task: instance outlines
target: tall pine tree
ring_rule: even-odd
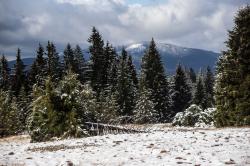
[[[173,90],[174,92],[172,97],[173,103],[172,107],[173,115],[173,117],[176,113],[184,111],[189,105],[191,100],[192,95],[191,94],[191,90],[188,84],[187,83],[187,79],[183,70],[180,64],[177,66],[176,73],[176,74],[174,78],[174,85]]]
[[[202,107],[204,110],[206,107],[206,101],[205,88],[201,77],[200,75],[196,84],[196,88],[194,96],[193,103],[197,105]]]
[[[8,66],[8,62],[4,55],[0,58],[0,73],[1,71],[0,76],[0,89],[7,90],[9,89],[10,79],[10,70]]]
[[[250,125],[250,95],[249,91],[250,87],[250,40],[250,6],[246,6],[238,12],[234,20],[235,24],[233,30],[229,31],[229,37],[226,43],[227,47],[227,50],[223,52],[217,64],[217,71],[215,91],[217,112],[216,117],[216,124],[219,126],[244,125]]]
[[[77,44],[74,50],[74,55],[76,66],[75,65],[76,69],[76,72],[78,75],[79,80],[83,83],[86,82],[85,73],[85,66],[86,66],[84,57],[81,47],[78,45]]]
[[[25,66],[22,60],[21,59],[21,51],[18,47],[17,53],[15,66],[14,64],[14,73],[12,83],[12,90],[17,97],[22,87],[25,87],[26,89],[26,77],[24,69],[25,69]]]
[[[35,60],[31,66],[31,68],[29,74],[29,85],[31,90],[33,85],[33,84],[38,83],[36,84],[43,85],[44,85],[44,81],[46,76],[46,59],[44,57],[44,50],[43,46],[39,43],[39,46],[37,50],[37,55]]]
[[[214,77],[210,67],[208,65],[206,72],[206,74],[204,82],[205,86],[206,102],[206,108],[213,107],[215,103],[214,98]]]
[[[62,70],[61,70],[62,68],[60,63],[59,56],[56,50],[56,48],[54,44],[52,42],[48,41],[47,48],[46,46],[47,51],[46,53],[48,58],[47,63],[47,70],[48,76],[50,76],[54,82],[55,80],[57,81],[61,78],[62,74]]]
[[[136,70],[134,65],[132,61],[132,56],[130,55],[128,56],[128,60],[127,64],[129,69],[128,69],[131,75],[133,82],[133,83],[137,89],[138,87],[138,80]]]
[[[76,71],[77,69],[77,64],[75,62],[76,60],[74,56],[74,52],[70,44],[68,43],[65,49],[64,50],[64,67],[65,71],[70,70],[71,70],[75,73],[78,71]]]
[[[156,45],[153,39],[150,43],[149,48],[146,52],[144,56],[143,55],[141,70],[141,79],[144,80],[144,86],[152,92],[152,96],[151,98],[152,100],[155,104],[155,109],[158,113],[159,116],[158,119],[161,122],[168,121],[170,116],[170,108],[169,110],[170,103],[169,90],[168,83],[166,79],[164,68],[162,64],[160,56],[158,51],[157,50]]]
[[[116,89],[117,93],[117,102],[120,108],[120,115],[125,116],[130,116],[133,114],[133,110],[135,105],[135,101],[136,91],[133,81],[131,73],[131,71],[129,71],[128,60],[128,55],[125,49],[123,47],[122,52],[122,54],[119,61],[117,76],[117,85]]]
[[[194,68],[190,68],[189,71],[189,76],[192,82],[192,83],[196,83],[196,74],[194,70],[192,69]]]
[[[92,63],[92,67],[91,82],[92,86],[94,91],[96,91],[98,96],[103,89],[105,85],[103,85],[103,78],[105,73],[103,73],[105,64],[104,51],[104,43],[101,35],[97,30],[95,27],[93,27],[91,36],[89,37],[88,42],[90,43],[89,50],[91,55],[90,59]]]

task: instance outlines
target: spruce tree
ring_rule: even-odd
[[[97,106],[94,112],[95,112],[95,119],[97,122],[106,123],[111,123],[115,121],[118,116],[118,109],[119,109],[116,97],[110,90],[106,90],[101,92],[99,100],[96,104],[97,104]]]
[[[119,60],[116,53],[115,49],[112,49],[113,54],[112,52],[113,58],[109,61],[111,62],[108,74],[107,86],[108,85],[111,91],[111,92],[115,92],[116,90],[117,84],[118,78],[117,80],[118,74],[118,72]]]
[[[8,91],[4,91],[0,90],[0,130],[0,137],[3,136],[12,135],[16,134],[20,132],[20,128],[21,124],[19,120],[18,108],[15,97],[12,97],[10,92]]]
[[[74,50],[74,57],[76,65],[75,68],[76,66],[76,72],[78,75],[79,80],[83,83],[86,82],[86,78],[84,78],[85,72],[85,61],[83,53],[81,47],[78,45],[77,44]]]
[[[176,113],[184,111],[189,105],[191,100],[192,95],[191,94],[191,90],[188,84],[187,83],[187,79],[183,70],[180,64],[177,66],[176,73],[174,79],[174,83],[172,99],[173,103],[172,107],[173,115],[173,117]]]
[[[51,42],[49,40],[46,48],[47,52],[46,53],[48,58],[47,63],[47,71],[48,77],[49,75],[52,79],[53,80],[57,80],[57,81],[61,78],[62,74],[62,68],[60,63],[59,56],[56,50],[56,48],[54,44]]]
[[[206,101],[205,88],[201,77],[201,75],[198,79],[196,86],[196,88],[194,96],[193,103],[197,105],[202,107],[204,110],[206,107]]]
[[[215,102],[214,99],[214,88],[213,90],[214,84],[214,77],[210,67],[208,65],[206,72],[206,74],[204,82],[205,86],[206,102],[206,108],[213,107]]]
[[[249,93],[250,81],[250,55],[249,57],[250,51],[250,37],[250,6],[244,6],[237,14],[234,20],[235,24],[233,30],[229,31],[229,36],[227,42],[226,41],[227,50],[223,52],[217,64],[217,71],[215,91],[217,112],[216,117],[216,124],[219,126],[246,125],[250,125],[250,97]]]
[[[155,109],[155,104],[151,99],[152,95],[149,89],[145,89],[145,87],[142,87],[139,94],[138,93],[138,97],[136,101],[136,104],[134,112],[134,122],[137,123],[141,124],[150,123],[155,123],[158,121],[158,117],[159,117],[158,113]]]
[[[134,65],[132,61],[132,57],[130,54],[128,57],[128,63],[127,61],[128,65],[127,63],[129,69],[128,69],[132,77],[133,83],[137,89],[138,87],[138,80],[136,70]]]
[[[103,89],[103,71],[105,71],[104,67],[105,65],[104,51],[103,46],[104,48],[104,43],[102,37],[95,27],[93,27],[91,36],[89,37],[88,42],[90,43],[89,50],[91,55],[90,59],[92,63],[92,67],[91,82],[93,88],[97,93],[98,96],[100,93]]]
[[[196,74],[194,70],[192,69],[194,68],[190,68],[189,71],[189,76],[192,82],[192,83],[196,83]]]
[[[0,89],[7,90],[9,89],[10,79],[10,70],[8,66],[8,62],[4,55],[0,58],[0,73],[1,71],[0,76]]]
[[[70,70],[71,70],[76,73],[77,71],[76,72],[77,68],[77,64],[75,62],[76,60],[74,56],[74,52],[70,44],[68,43],[65,49],[64,50],[64,69],[65,71]]]
[[[67,138],[68,137],[78,137],[87,135],[87,134],[84,128],[85,116],[87,112],[90,112],[88,107],[86,107],[87,102],[89,107],[90,106],[88,102],[85,97],[91,92],[85,92],[82,85],[78,79],[77,81],[77,75],[70,71],[68,71],[66,75],[57,84],[53,83],[50,77],[46,80],[45,90],[39,87],[34,87],[34,99],[32,103],[32,114],[31,119],[29,122],[29,130],[31,137],[32,141],[45,141],[50,139],[53,137]],[[90,110],[93,111],[95,108]]]
[[[29,74],[29,85],[31,90],[32,88],[32,87],[35,83],[40,85],[44,85],[44,81],[46,76],[46,67],[47,69],[46,63],[46,59],[44,57],[44,50],[43,46],[39,43],[39,46],[37,50],[37,55],[35,60],[31,66],[31,68]]]
[[[133,114],[133,110],[135,105],[135,101],[136,91],[132,78],[131,72],[129,71],[129,67],[127,62],[128,60],[128,55],[125,49],[123,47],[122,52],[122,54],[119,61],[118,71],[117,74],[118,74],[117,79],[117,85],[116,89],[117,93],[117,100],[120,110],[120,115],[125,116],[130,116]]]
[[[24,87],[22,85],[22,87],[19,94],[16,99],[17,101],[18,113],[17,111],[18,115],[18,118],[20,123],[21,123],[19,127],[20,129],[20,130],[24,131],[26,128],[29,115],[30,117],[31,112],[30,112],[31,110],[30,109],[31,99],[29,95],[30,94],[26,92]]]
[[[37,82],[36,76],[37,78],[38,74],[38,68],[36,63],[34,61],[30,68],[30,70],[28,74],[29,89],[30,90],[32,90],[33,85]]]
[[[168,83],[166,79],[164,68],[162,64],[160,56],[158,51],[157,50],[156,45],[153,39],[150,43],[149,48],[146,52],[142,59],[141,74],[141,79],[145,81],[141,83],[152,92],[152,96],[151,98],[152,100],[155,104],[155,109],[158,113],[159,116],[158,119],[161,122],[168,121],[170,116],[170,108],[169,110],[170,103],[169,90]]]
[[[14,66],[14,73],[12,83],[12,91],[13,91],[15,96],[19,96],[18,95],[20,91],[22,86],[24,86],[26,89],[27,84],[26,86],[26,77],[24,69],[25,69],[25,65],[24,65],[22,60],[21,59],[21,51],[18,47],[16,59],[16,62]]]

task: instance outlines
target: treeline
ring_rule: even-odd
[[[2,111],[1,118],[3,118],[2,132],[18,132],[14,130],[8,130],[8,123],[4,119],[11,120],[13,115],[13,125],[20,121],[18,129],[22,131],[28,126],[30,132],[39,130],[51,130],[53,136],[60,136],[71,128],[73,123],[77,123],[72,126],[78,127],[87,121],[109,123],[116,121],[135,123],[159,123],[170,122],[176,113],[184,111],[192,102],[205,108],[214,106],[213,93],[213,75],[209,66],[205,72],[200,72],[197,77],[193,69],[184,68],[178,64],[175,77],[167,77],[153,38],[148,49],[142,59],[140,74],[138,77],[131,55],[130,56],[123,47],[120,56],[109,42],[104,43],[101,35],[93,26],[92,33],[87,41],[90,43],[89,49],[91,56],[89,61],[85,61],[82,49],[77,44],[74,48],[68,43],[63,53],[63,60],[61,60],[53,42],[49,41],[45,49],[40,43],[37,49],[36,58],[29,70],[26,70],[21,58],[21,49],[17,50],[16,64],[10,72],[6,58],[2,55],[1,62],[1,81],[0,83],[2,100],[1,105]]]
[[[249,6],[239,12],[236,18],[236,28],[231,32],[227,43],[228,51],[224,52],[218,63],[216,81],[216,88],[214,93],[214,76],[209,66],[197,73],[193,69],[177,64],[175,76],[168,76],[165,70],[153,38],[141,61],[141,68],[138,74],[133,63],[132,56],[128,54],[124,48],[119,55],[109,42],[104,42],[100,34],[94,26],[88,40],[89,44],[90,60],[86,61],[79,45],[72,47],[69,43],[65,48],[62,59],[58,54],[55,44],[49,41],[45,49],[40,43],[37,49],[36,58],[28,71],[21,60],[21,50],[17,49],[16,63],[13,69],[9,69],[7,60],[3,54],[1,58],[0,68],[1,72],[0,77],[0,129],[1,135],[9,135],[28,130],[33,141],[41,141],[56,137],[64,137],[89,135],[84,126],[84,122],[88,121],[95,122],[111,123],[119,121],[121,123],[162,123],[171,122],[173,118],[178,112],[182,112],[193,103],[204,109],[216,106],[218,110],[215,117],[217,126],[240,125],[249,124],[249,83],[249,28],[245,28],[249,22]]]

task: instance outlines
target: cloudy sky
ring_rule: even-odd
[[[153,36],[156,41],[169,43],[187,47],[199,48],[219,52],[224,49],[224,42],[227,37],[227,31],[233,27],[233,18],[238,9],[247,4],[247,0],[0,0],[0,54],[8,55],[9,59],[13,59],[16,49],[20,47],[23,53],[23,57],[35,56],[35,50],[39,42],[44,44],[49,40],[53,41],[56,45],[60,52],[68,42],[74,44],[79,44],[83,47],[87,47],[87,39],[90,35],[92,26],[96,26],[102,35],[105,41],[108,40],[114,45],[121,45],[150,40]]]

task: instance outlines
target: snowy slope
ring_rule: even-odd
[[[66,165],[72,163],[75,165],[110,165],[114,166],[119,165],[191,165],[223,165],[227,164],[240,165],[250,165],[250,128],[244,128],[206,129],[180,128],[169,128],[167,127],[160,130],[155,130],[150,133],[110,135],[98,136],[79,139],[73,139],[42,143],[29,143],[29,138],[25,136],[14,137],[6,139],[0,139],[0,165],[12,165],[16,164],[25,165],[42,165],[46,166],[61,165]]]

